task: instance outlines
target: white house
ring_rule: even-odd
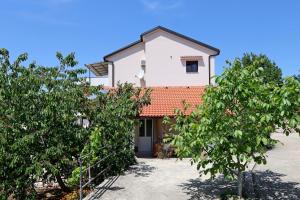
[[[139,40],[109,54],[103,57],[103,61],[85,66],[98,77],[108,79],[103,82],[105,86],[115,87],[118,82],[122,83],[127,82],[132,83],[137,87],[152,87],[151,101],[151,105],[144,108],[140,116],[141,121],[141,125],[136,131],[136,146],[138,153],[143,155],[157,153],[157,145],[160,143],[164,133],[162,122],[163,115],[174,116],[174,109],[182,107],[182,100],[186,101],[192,105],[191,109],[201,102],[201,95],[203,94],[205,87],[213,82],[212,78],[215,72],[215,57],[220,54],[220,50],[216,48],[176,32],[161,26],[159,26],[141,34]]]

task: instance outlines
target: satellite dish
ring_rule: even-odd
[[[141,69],[138,75],[136,75],[137,78],[142,79],[144,78],[144,74],[145,74],[144,70]]]

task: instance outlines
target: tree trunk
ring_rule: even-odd
[[[64,192],[70,192],[71,191],[70,188],[67,187],[63,181],[59,173],[56,175],[55,176],[60,187]]]
[[[238,175],[238,195],[241,199],[243,197],[243,193],[242,195],[243,191],[243,172],[239,172]]]

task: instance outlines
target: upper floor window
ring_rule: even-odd
[[[198,72],[198,61],[186,61],[186,72]]]

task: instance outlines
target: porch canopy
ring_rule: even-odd
[[[202,102],[201,98],[205,91],[205,86],[191,86],[189,87],[151,87],[152,90],[151,95],[151,104],[143,108],[140,117],[146,117],[144,118],[154,117],[175,116],[174,112],[177,108],[183,110],[183,101],[190,105],[190,106],[186,112],[187,115],[191,113],[195,109],[197,105],[201,104]]]
[[[90,70],[97,76],[104,76],[108,75],[108,66],[109,62],[98,62],[96,63],[88,64],[84,65]]]

